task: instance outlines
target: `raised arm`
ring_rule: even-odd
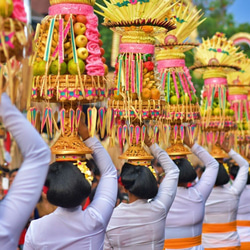
[[[102,216],[104,220],[105,226],[107,225],[116,203],[118,189],[117,172],[115,167],[109,155],[98,140],[97,138],[89,138],[88,128],[82,120],[81,121],[79,129],[79,133],[83,140],[85,144],[93,150],[93,157],[100,171],[101,177],[99,182],[97,188],[94,198],[90,205],[92,207],[98,211]]]
[[[240,155],[233,150],[230,146],[231,145],[230,141],[230,137],[226,137],[222,144],[221,143],[221,147],[239,166],[239,170],[237,175],[233,183],[232,188],[232,189],[236,195],[240,195],[242,192],[246,184],[248,176],[248,171],[249,165],[247,161]]]
[[[202,195],[205,201],[208,197],[212,190],[216,180],[218,172],[219,164],[204,148],[195,143],[192,147],[191,149],[194,154],[202,161],[205,167],[205,170],[197,184],[196,184],[194,188],[198,190]]]
[[[49,148],[35,129],[28,121],[16,108],[11,102],[6,93],[2,94],[0,109],[0,115],[3,119],[3,122],[6,128],[11,132],[21,151],[23,158],[22,164],[6,197],[0,202],[0,212],[1,220],[0,218],[1,230],[1,238],[3,235],[11,241],[15,240],[18,244],[19,237],[27,222],[41,194],[42,189],[47,173],[50,161],[51,154]]]
[[[240,195],[245,187],[246,185],[247,180],[248,176],[248,171],[249,165],[247,161],[240,155],[237,153],[232,149],[228,152],[228,155],[238,164],[239,168],[239,170],[237,175],[233,183],[232,187],[234,191],[237,195]]]
[[[159,187],[158,193],[154,200],[160,201],[166,207],[166,211],[168,211],[175,197],[178,182],[179,174],[179,170],[175,163],[171,160],[167,153],[163,150],[162,150],[156,143],[150,146],[151,151],[154,156],[161,165],[165,173],[165,177],[161,183]]]

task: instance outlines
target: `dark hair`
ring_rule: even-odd
[[[219,163],[219,168],[216,181],[215,184],[215,186],[221,186],[228,183],[230,179],[230,178],[223,164],[221,163]]]
[[[179,170],[180,170],[178,183],[185,183],[192,182],[196,179],[197,175],[196,171],[195,170],[189,161],[185,158],[181,158],[179,159],[175,159],[174,161],[177,166],[178,166]]]
[[[239,166],[234,164],[231,164],[229,170],[230,175],[232,175],[235,179],[237,175],[239,170]],[[248,171],[248,176],[247,183],[245,184],[249,185],[250,183],[250,175]]]
[[[127,163],[125,163],[122,168],[121,175],[121,179],[122,183],[127,190],[139,198],[144,199],[149,199],[153,198],[157,195],[158,189],[157,183],[156,179],[152,173],[148,168],[144,166],[134,165]]]
[[[12,169],[10,172],[9,170],[9,176],[10,176],[14,173],[19,171],[19,168],[15,168],[16,169]]]
[[[88,197],[91,191],[91,187],[89,183],[85,178],[85,177],[76,166],[74,166],[72,162],[55,162],[50,165],[49,170],[45,184],[48,188],[47,197],[48,201],[54,205],[66,208],[72,208],[77,206],[81,204],[84,199]]]

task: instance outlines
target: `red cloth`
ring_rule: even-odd
[[[19,240],[19,245],[23,245],[24,244],[25,236],[27,231],[26,227],[22,232]]]
[[[83,210],[85,210],[90,203],[90,199],[89,196],[86,200],[86,201],[82,209]]]

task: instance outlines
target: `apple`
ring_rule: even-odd
[[[104,75],[106,76],[108,74],[109,70],[107,65],[105,64],[104,65],[104,69],[105,71]]]
[[[243,126],[243,130],[248,130],[248,123],[244,123]]]
[[[226,107],[229,108],[231,107],[231,105],[227,100],[226,105]]]
[[[77,75],[78,73],[77,65],[74,61],[74,59],[71,59],[68,63],[68,72],[72,75]],[[80,71],[80,74],[84,74],[83,73],[85,69],[85,64],[82,59],[78,58],[79,67]]]
[[[86,16],[80,14],[76,16],[76,21],[81,23],[86,24],[87,23],[87,19]]]
[[[77,22],[74,24],[74,33],[77,35],[83,35],[84,34],[86,30],[86,27],[83,23]]]
[[[58,60],[59,59],[55,60],[51,63],[50,67],[50,71],[53,75],[57,75],[58,73],[59,67],[58,69],[59,64]],[[60,75],[62,75],[66,74],[67,70],[67,64],[64,62],[62,62],[60,68]]]
[[[225,109],[225,115],[228,116],[230,115],[230,109]]]
[[[82,47],[83,48],[78,48],[77,51],[77,55],[80,59],[85,60],[87,58],[89,54],[88,55],[88,50],[86,48]]]
[[[189,102],[189,97],[187,95],[183,95],[180,99],[181,104],[188,104]]]
[[[77,47],[81,48],[82,47],[86,47],[88,40],[86,36],[82,35],[77,35],[75,40],[76,44]]]
[[[106,60],[103,56],[101,59],[104,64],[106,63]]]
[[[66,14],[64,17],[64,20],[67,21],[70,19],[70,14]],[[72,16],[73,24],[76,22],[76,18],[73,14]]]
[[[11,0],[1,0],[0,3],[0,16],[4,17],[8,17],[11,16],[11,15],[13,11],[14,6],[13,5],[13,1]]]
[[[103,42],[100,38],[98,43],[101,48],[103,46]]]
[[[192,98],[191,102],[192,104],[196,104],[197,102],[197,98],[194,94],[190,97]]]

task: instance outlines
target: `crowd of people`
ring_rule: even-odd
[[[39,134],[11,102],[8,96],[4,93],[1,98],[0,109],[0,115],[6,128],[10,132],[20,148],[23,158],[22,166],[5,174],[2,168],[3,178],[9,178],[10,187],[7,193],[3,189],[0,205],[0,249],[12,250],[21,249],[29,250],[34,249],[49,250],[60,249],[71,250],[79,249],[154,250],[171,249],[194,250],[239,250],[250,250],[250,208],[248,204],[250,193],[249,163],[229,146],[230,138],[226,138],[220,146],[229,156],[233,160],[226,163],[222,159],[216,160],[202,147],[196,143],[191,142],[186,133],[184,143],[203,164],[195,168],[187,158],[179,158],[172,160],[165,151],[156,144],[152,142],[146,133],[145,144],[154,156],[152,163],[153,168],[125,163],[119,173],[110,156],[97,138],[89,136],[88,128],[83,121],[80,122],[79,135],[87,146],[93,150],[93,159],[87,160],[87,164],[94,178],[90,178],[73,162],[51,162],[51,153],[47,145]]]

